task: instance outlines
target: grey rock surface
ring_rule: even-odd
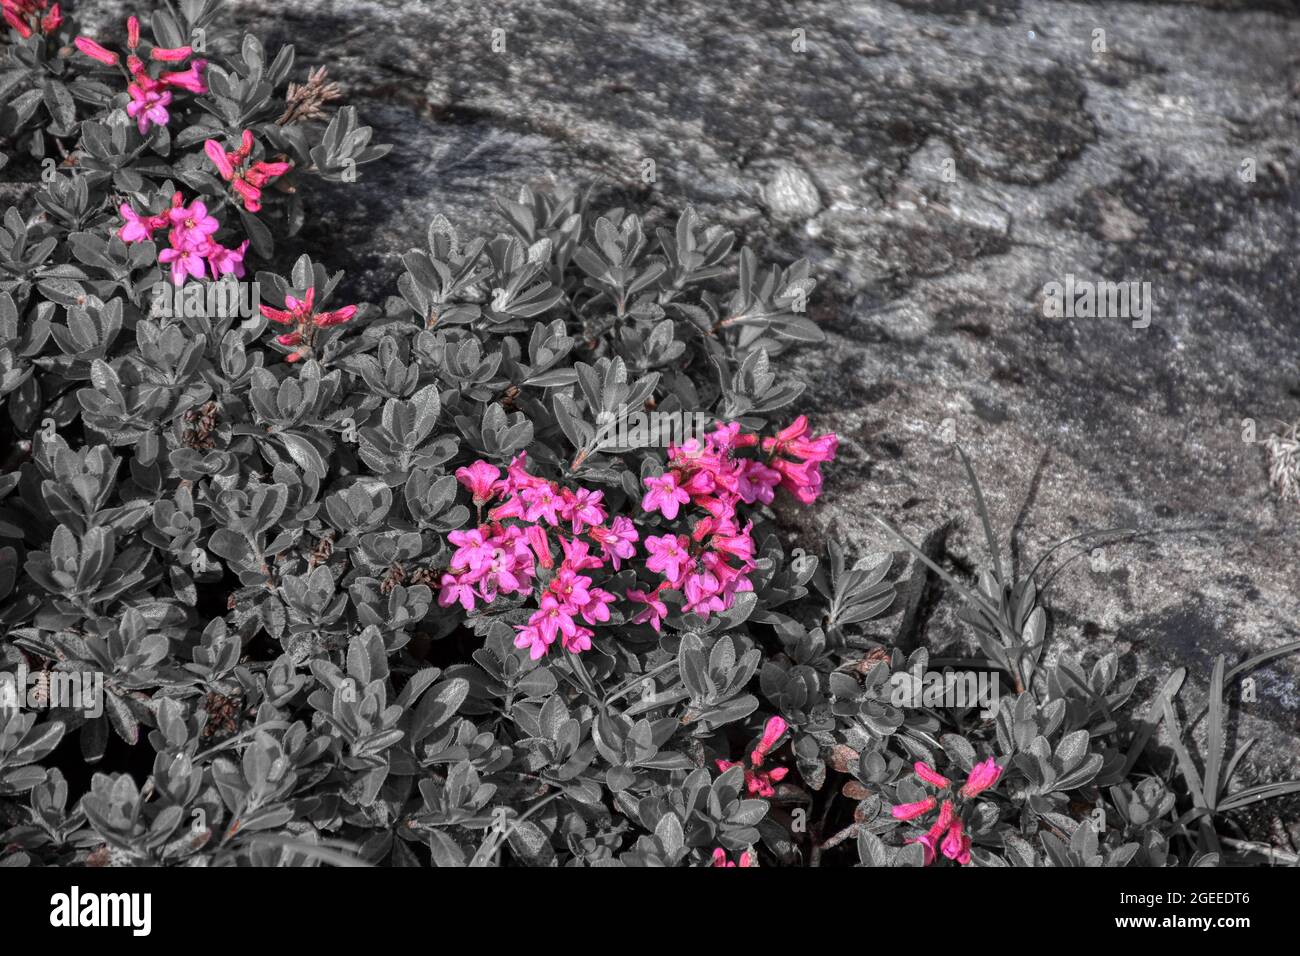
[[[1270,490],[1262,438],[1300,413],[1292,299],[1300,287],[1296,254],[1300,20],[1289,2],[1057,3],[1040,0],[814,0],[796,5],[762,2],[427,0],[231,0],[236,21],[300,50],[299,68],[324,63],[393,153],[354,183],[322,186],[312,197],[308,245],[372,300],[391,294],[403,254],[440,212],[463,228],[500,228],[489,198],[528,185],[597,183],[599,196],[669,219],[689,202],[774,260],[809,256],[821,281],[810,308],[830,341],[795,357],[795,373],[810,384],[801,408],[843,437],[823,504],[787,517],[812,547],[833,536],[857,554],[889,547],[867,513],[889,516],[919,541],[958,516],[941,543],[947,562],[965,570],[987,562],[960,465],[940,439],[946,419],[974,460],[1005,546],[1012,526],[1021,571],[1055,540],[1088,528],[1134,526],[1166,532],[1067,566],[1049,590],[1053,645],[1087,660],[1118,651],[1123,674],[1142,676],[1141,701],[1171,667],[1186,666],[1198,702],[1217,653],[1236,661],[1300,636],[1298,508]],[[1299,775],[1300,658],[1290,658],[1257,671],[1258,702],[1244,705],[1238,735],[1261,737],[1248,776]],[[1147,328],[1123,318],[1045,318],[1042,288],[1065,279],[1151,282],[1154,309]],[[915,639],[940,648],[964,639],[950,599],[907,616]],[[643,160],[654,160],[655,182],[642,181]],[[898,628],[897,615],[880,624],[882,636]],[[1259,441],[1242,440],[1248,418]]]

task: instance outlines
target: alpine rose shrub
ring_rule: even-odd
[[[6,177],[40,185],[0,223],[0,865],[312,865],[344,854],[376,865],[755,866],[781,865],[1168,865],[1218,860],[1215,817],[1292,787],[1240,789],[1228,771],[1192,830],[1189,794],[1173,786],[1148,724],[1118,720],[1135,689],[1112,658],[1040,666],[1046,621],[1033,580],[1003,579],[998,561],[973,590],[935,564],[966,601],[974,667],[1005,687],[995,717],[899,693],[930,661],[925,647],[904,655],[881,616],[896,608],[888,552],[848,559],[832,540],[825,562],[782,544],[782,528],[809,524],[845,441],[792,409],[803,386],[778,375],[776,356],[823,336],[805,310],[815,286],[807,263],[767,268],[687,207],[673,223],[595,207],[590,193],[523,191],[498,206],[507,232],[471,237],[437,216],[385,302],[358,302],[345,278],[305,253],[298,240],[317,177],[346,187],[386,153],[322,69],[299,70],[294,49],[224,32],[220,0],[188,0],[131,16],[119,32],[83,33],[66,3],[2,0],[7,35],[0,72],[0,131]],[[611,441],[611,425],[700,417],[706,430],[615,429],[639,440]]]

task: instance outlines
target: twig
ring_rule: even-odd
[[[1267,844],[1220,836],[1220,842],[1224,845],[1240,851],[1258,854],[1264,856],[1272,862],[1293,865],[1300,863],[1300,855],[1275,848]]]
[[[828,796],[822,811],[821,817],[815,826],[815,832],[816,840],[814,840],[809,865],[813,867],[819,867],[823,848],[819,841],[829,816],[831,807],[838,793],[836,789],[829,789]]]
[[[837,833],[822,843],[817,849],[824,850],[830,849],[851,838],[855,839],[859,832],[861,824],[854,822]]]

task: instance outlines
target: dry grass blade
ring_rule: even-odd
[[[1209,691],[1209,723],[1207,735],[1208,752],[1205,764],[1206,804],[1211,810],[1215,809],[1220,787],[1220,773],[1224,747],[1224,708],[1223,697],[1225,658],[1221,653],[1216,659]]]
[[[1000,587],[1004,588],[1006,583],[1002,571],[998,542],[992,528],[989,513],[977,478],[969,458],[961,447],[957,444],[956,449],[963,463],[973,490],[979,515],[986,538],[986,542],[990,552],[994,573]]]

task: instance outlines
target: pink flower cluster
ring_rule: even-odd
[[[649,622],[658,631],[667,609],[659,594],[668,589],[684,594],[684,610],[704,616],[730,608],[738,592],[753,590],[748,574],[754,567],[755,544],[751,535],[752,521],[740,526],[737,505],[772,502],[777,486],[784,487],[806,504],[815,500],[822,486],[820,463],[834,458],[839,440],[832,434],[810,438],[807,419],[802,415],[787,428],[761,443],[768,459],[744,457],[736,453],[759,444],[757,436],[742,434],[737,423],[721,425],[701,442],[693,440],[669,450],[669,468],[663,475],[646,478],[642,509],[673,521],[687,504],[704,512],[693,525],[690,535],[674,533],[646,537],[647,568],[665,577],[652,591],[629,590],[626,597],[645,606],[635,619],[636,623]]]
[[[750,851],[745,851],[740,854],[739,863],[728,860],[725,850],[719,846],[713,852],[710,864],[712,868],[753,868],[758,867]]]
[[[523,452],[513,460],[504,479],[499,469],[482,460],[455,472],[481,513],[484,506],[496,502],[478,528],[448,535],[456,549],[441,582],[439,601],[444,607],[459,603],[467,612],[501,593],[529,594],[539,585],[538,608],[526,625],[517,626],[516,646],[529,648],[534,660],[544,656],[557,637],[567,651],[589,650],[594,626],[610,620],[609,606],[616,598],[583,572],[608,566],[616,573],[635,553],[635,543],[642,539],[646,554],[645,570],[662,577],[652,589],[627,588],[626,599],[639,606],[632,622],[650,624],[658,633],[668,612],[664,591],[681,592],[685,610],[703,616],[732,607],[737,593],[754,590],[748,575],[755,568],[752,520],[742,524],[736,509],[743,504],[770,503],[778,486],[786,487],[802,501],[813,501],[822,486],[818,465],[833,458],[838,442],[834,435],[811,437],[803,417],[763,444],[766,460],[738,454],[759,444],[758,436],[742,434],[738,423],[723,424],[703,439],[669,449],[668,471],[644,480],[643,512],[675,523],[691,507],[689,534],[671,528],[643,537],[629,517],[608,517],[601,492],[584,488],[570,489],[527,472]],[[786,774],[784,767],[769,771],[746,771],[753,786],[766,791]],[[552,535],[557,539],[564,557],[556,567]],[[757,767],[771,742],[754,752]]]
[[[747,791],[752,795],[764,798],[769,798],[775,795],[774,784],[784,779],[788,773],[788,768],[779,766],[766,770],[761,769],[768,754],[774,749],[788,728],[787,723],[779,716],[773,716],[767,721],[761,739],[750,755],[749,765],[744,772]],[[742,762],[719,759],[714,762],[723,773],[735,766],[742,766]]]
[[[62,24],[63,20],[59,4],[55,3],[52,7],[48,5],[48,0],[0,0],[0,11],[5,22],[17,32],[22,39],[27,39],[37,31],[46,36],[50,35]]]
[[[130,52],[125,60],[129,81],[127,89],[130,99],[127,109],[128,115],[135,119],[140,133],[145,135],[152,125],[167,125],[170,119],[168,108],[172,102],[174,88],[197,94],[208,92],[201,74],[207,65],[205,60],[195,59],[186,70],[153,75],[136,52],[140,45],[140,23],[136,16],[127,19],[127,47]],[[120,66],[122,57],[88,37],[78,36],[73,42],[80,52],[107,66]],[[194,53],[190,46],[170,48],[154,46],[149,50],[149,59],[164,64],[181,64]]]
[[[308,288],[302,300],[290,295],[285,298],[286,310],[277,309],[264,305],[259,306],[262,315],[272,322],[295,326],[295,330],[277,336],[277,343],[286,346],[300,346],[286,357],[287,362],[296,362],[309,353],[315,329],[348,322],[357,312],[357,305],[345,306],[339,309],[320,313],[314,311],[314,288]]]
[[[780,477],[779,484],[805,504],[812,503],[820,493],[823,481],[819,464],[835,459],[838,447],[838,437],[832,433],[812,438],[807,417],[801,415],[788,427],[779,431],[775,437],[763,439],[762,449],[770,455],[770,466]]]
[[[944,799],[940,807],[937,796],[930,796],[921,801],[893,806],[891,813],[898,820],[909,821],[923,817],[939,806],[939,814],[936,821],[924,835],[912,841],[922,845],[927,866],[933,862],[938,852],[962,865],[969,863],[971,839],[964,831],[964,825],[952,800]],[[1003,770],[991,756],[972,768],[958,794],[964,799],[972,799],[995,785]],[[914,763],[914,773],[924,781],[942,790],[951,788],[951,781],[922,761]]]
[[[205,140],[205,152],[223,177],[240,196],[247,211],[253,213],[260,211],[262,190],[272,178],[282,176],[292,168],[292,162],[268,162],[260,161],[247,165],[254,143],[253,134],[248,130],[244,130],[241,137],[241,145],[234,151],[228,152],[215,140]]]
[[[125,221],[118,234],[126,243],[150,240],[156,230],[167,228],[169,246],[159,251],[159,262],[169,264],[174,285],[183,285],[188,277],[202,278],[210,270],[212,278],[227,274],[243,277],[245,273],[243,261],[249,244],[247,239],[236,248],[228,248],[211,238],[220,227],[219,221],[208,213],[206,205],[198,199],[186,207],[181,194],[178,190],[173,196],[170,207],[156,215],[140,215],[127,202],[120,205],[119,210]]]
[[[617,517],[608,523],[602,492],[585,489],[572,490],[526,472],[526,453],[520,453],[511,463],[503,479],[499,469],[482,460],[457,470],[456,477],[470,492],[477,507],[500,501],[488,514],[488,522],[472,530],[449,533],[449,541],[456,546],[448,571],[442,576],[439,603],[444,607],[458,602],[467,612],[480,600],[490,602],[499,594],[531,594],[536,585],[545,583],[537,597],[538,607],[525,625],[517,625],[516,647],[529,649],[532,660],[543,657],[558,637],[563,649],[576,653],[591,649],[594,626],[608,622],[615,595],[599,587],[584,571],[603,569],[608,562],[617,571],[621,561],[633,557],[638,535],[629,518]],[[554,533],[563,556],[557,566],[551,538]]]

